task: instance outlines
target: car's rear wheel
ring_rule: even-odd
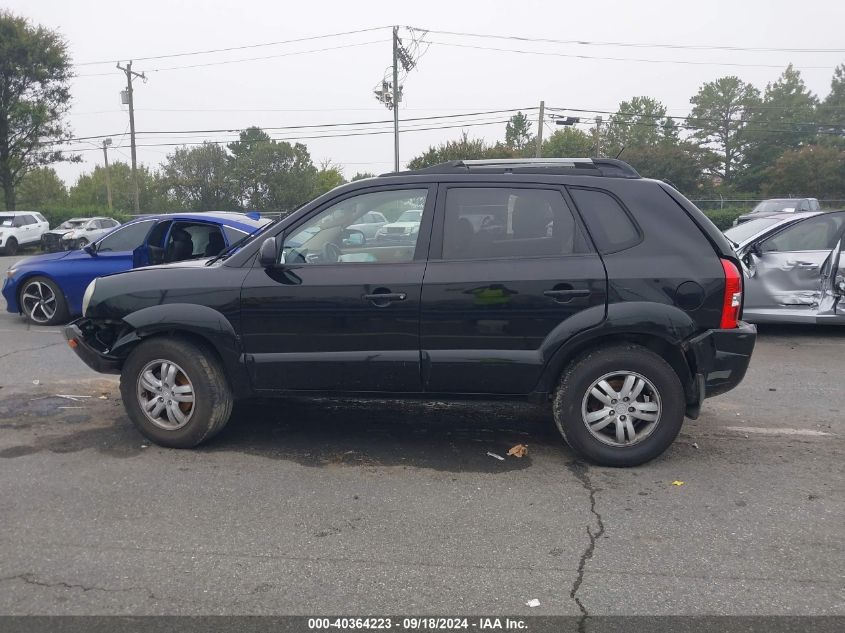
[[[10,237],[7,241],[4,250],[6,255],[10,255],[13,256],[17,254],[18,248],[18,242],[14,237]]]
[[[28,321],[37,325],[49,326],[64,323],[68,318],[68,307],[63,293],[56,283],[44,277],[34,277],[25,281],[19,296],[19,304],[22,312]]]
[[[224,427],[230,417],[233,401],[232,393],[220,362],[211,350],[188,341],[158,338],[141,343],[129,356],[122,370],[120,388],[125,408],[130,418],[141,433],[156,444],[174,448],[191,448],[211,438]]]
[[[685,411],[684,389],[673,368],[656,353],[638,345],[621,345],[592,350],[575,361],[564,371],[554,397],[553,409],[556,425],[571,448],[600,465],[623,467],[639,465],[657,457],[671,445],[681,428]]]

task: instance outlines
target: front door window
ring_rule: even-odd
[[[293,230],[286,239],[282,253],[283,263],[324,265],[342,263],[405,263],[413,261],[418,239],[421,220],[427,197],[428,189],[409,189],[374,192],[351,197],[329,207]],[[381,214],[387,222],[369,236],[362,226],[373,213]]]

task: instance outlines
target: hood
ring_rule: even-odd
[[[73,228],[67,229],[61,229],[57,227],[45,232],[47,234],[59,235],[60,236],[70,232],[78,230]]]
[[[79,259],[78,255],[81,253],[86,259],[91,257],[83,251],[61,251],[54,253],[47,253],[22,259],[16,263],[15,268],[39,266],[40,264],[64,259]]]

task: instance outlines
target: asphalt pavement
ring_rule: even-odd
[[[150,446],[131,426],[120,404],[116,378],[90,372],[65,345],[58,328],[28,327],[18,316],[0,313],[0,614],[585,614],[845,614],[842,544],[845,511],[842,462],[845,328],[763,327],[747,378],[737,390],[707,401],[699,421],[688,421],[672,449],[650,464],[627,470],[596,467],[580,462],[557,436],[547,410],[523,406],[284,400],[238,406],[228,427],[210,445],[188,452]],[[518,442],[529,445],[526,458],[505,456]],[[0,258],[1,274],[11,258]]]

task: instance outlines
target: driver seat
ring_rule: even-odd
[[[172,231],[165,256],[165,262],[174,262],[192,258],[194,248],[193,241],[190,234],[183,229],[177,228]]]

